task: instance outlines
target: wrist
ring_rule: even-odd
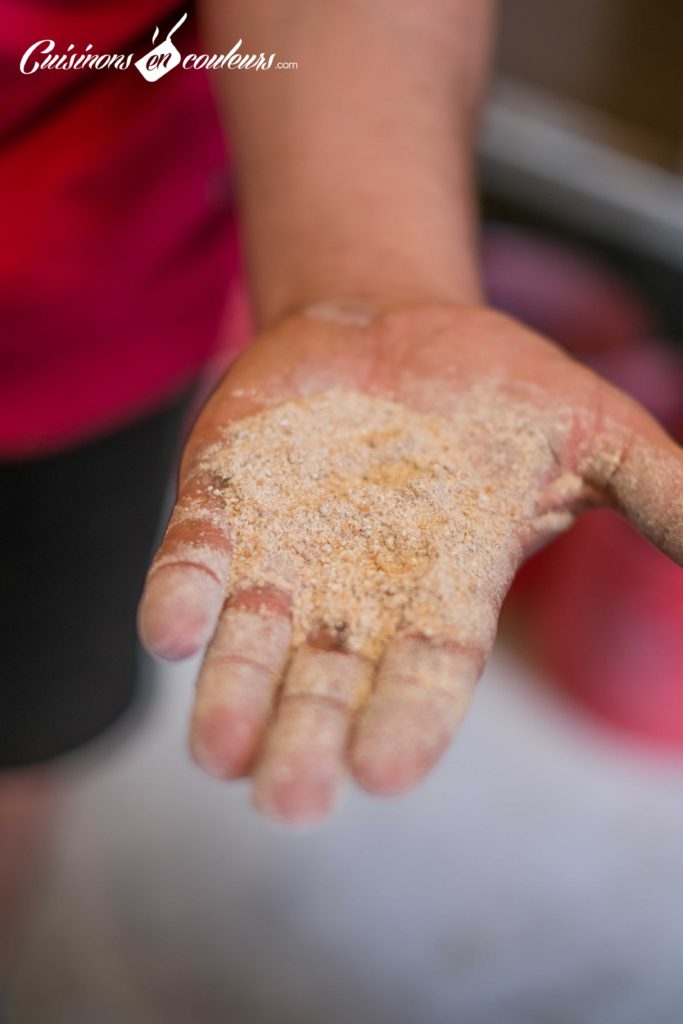
[[[291,177],[287,173],[290,161],[278,169],[278,193],[288,195],[288,204],[254,200],[273,191],[269,173],[258,189],[251,174],[251,188],[245,192],[243,213],[250,285],[255,319],[260,328],[269,326],[298,309],[332,300],[342,303],[368,305],[379,310],[400,306],[422,304],[480,304],[482,300],[478,252],[478,215],[470,169],[466,165],[462,144],[455,140],[448,172],[437,173],[431,165],[382,163],[379,157],[369,165],[366,176],[303,174],[300,165]]]
[[[468,260],[463,259],[462,265],[457,267],[447,261],[421,273],[411,264],[376,269],[381,257],[360,250],[346,267],[336,259],[327,261],[325,252],[321,254],[317,267],[308,271],[304,269],[276,286],[265,286],[256,305],[257,320],[265,327],[298,310],[332,308],[341,311],[352,320],[398,308],[420,306],[473,305],[481,303],[482,295],[478,275]]]
[[[291,262],[287,273],[271,280],[254,269],[250,275],[255,319],[259,327],[266,327],[300,310],[315,309],[323,311],[327,308],[338,310],[351,319],[377,314],[399,307],[457,305],[479,305],[483,300],[477,262],[473,255],[474,245],[469,245],[459,258],[456,253],[420,267],[413,258],[401,263],[394,258],[391,266],[381,244],[371,249],[361,244],[344,258],[337,249],[323,249],[316,252],[315,264]]]

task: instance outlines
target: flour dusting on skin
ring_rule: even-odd
[[[494,636],[498,608],[521,553],[520,534],[539,514],[538,493],[554,466],[544,426],[545,417],[531,405],[513,404],[494,396],[482,404],[481,394],[466,396],[449,416],[419,413],[389,400],[353,392],[334,391],[282,404],[233,424],[205,458],[201,467],[219,481],[234,544],[230,581],[231,592],[256,585],[277,587],[292,594],[293,644],[321,628],[338,635],[348,647],[373,658],[380,654],[387,640],[398,628],[480,649],[488,648]]]

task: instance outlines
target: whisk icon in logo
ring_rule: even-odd
[[[144,78],[152,83],[162,77],[179,64],[181,60],[181,54],[171,41],[171,37],[182,25],[186,20],[188,16],[186,12],[167,34],[166,38],[145,55],[135,62],[135,66]],[[153,37],[153,44],[156,43],[160,30],[157,25]]]

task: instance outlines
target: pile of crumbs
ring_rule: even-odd
[[[530,407],[466,396],[450,416],[419,413],[388,399],[338,390],[281,404],[233,424],[205,459],[204,466],[218,481],[235,541],[229,590],[271,585],[292,595],[293,643],[322,628],[337,633],[350,648],[376,658],[397,627],[482,648],[491,642],[495,631],[497,606],[505,591],[519,552],[517,522],[534,514],[539,481],[548,471],[550,455],[539,414]]]

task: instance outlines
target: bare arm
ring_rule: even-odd
[[[498,612],[512,574],[526,553],[595,502],[614,505],[665,552],[683,565],[683,453],[642,408],[521,324],[484,308],[477,275],[471,146],[476,110],[486,73],[491,7],[482,0],[205,0],[206,32],[217,53],[242,36],[245,48],[300,62],[298,71],[214,72],[237,160],[251,283],[260,333],[215,391],[197,421],[184,453],[176,508],[149,574],[140,614],[141,632],[150,650],[166,658],[183,658],[208,643],[197,686],[190,740],[193,757],[206,772],[226,779],[253,775],[255,803],[265,812],[287,821],[311,820],[328,813],[347,771],[371,792],[387,795],[407,791],[429,772],[459,725],[494,640]],[[362,521],[377,531],[396,513],[404,523],[389,548],[409,553],[399,590],[361,572],[362,557],[381,549],[382,537],[350,549],[344,514],[338,537],[323,545],[319,530],[292,537],[289,522],[322,511],[328,500],[314,489],[325,473],[301,471],[302,444],[286,439],[290,455],[262,476],[295,482],[300,494],[274,534],[273,517],[283,517],[283,501],[267,504],[267,486],[253,472],[254,458],[284,450],[279,435],[257,433],[291,401],[298,410],[326,392],[344,393],[358,411],[359,453],[379,402],[388,400],[410,444],[414,413],[436,415],[450,435],[459,470],[430,457],[420,470],[420,488],[390,484],[385,504],[360,470],[347,492],[362,495]],[[454,531],[436,525],[419,559],[410,558],[412,503],[442,467],[458,492],[446,504]],[[335,442],[334,420],[325,401],[314,405],[305,442],[316,466],[332,464],[326,446]],[[321,303],[363,304],[376,314],[347,323],[306,310]],[[264,522],[260,540],[246,531],[233,500],[243,484],[252,488],[245,506]],[[370,622],[392,619],[384,633],[337,632],[358,617],[358,588]],[[310,565],[316,566],[320,601],[307,618],[304,581]],[[389,429],[368,450],[386,466],[397,463]],[[238,435],[256,446],[242,468],[231,461]],[[330,583],[351,564],[354,568],[346,593]],[[457,592],[440,593],[435,567]]]
[[[277,52],[277,59],[297,60],[298,70],[214,71],[212,79],[226,114],[228,132],[236,154],[250,279],[258,321],[264,327],[300,307],[322,299],[366,301],[379,307],[397,302],[472,302],[479,297],[475,252],[475,215],[471,163],[471,141],[488,61],[492,4],[484,0],[262,0],[204,0],[205,35],[213,49],[220,51],[239,34],[247,51]]]

